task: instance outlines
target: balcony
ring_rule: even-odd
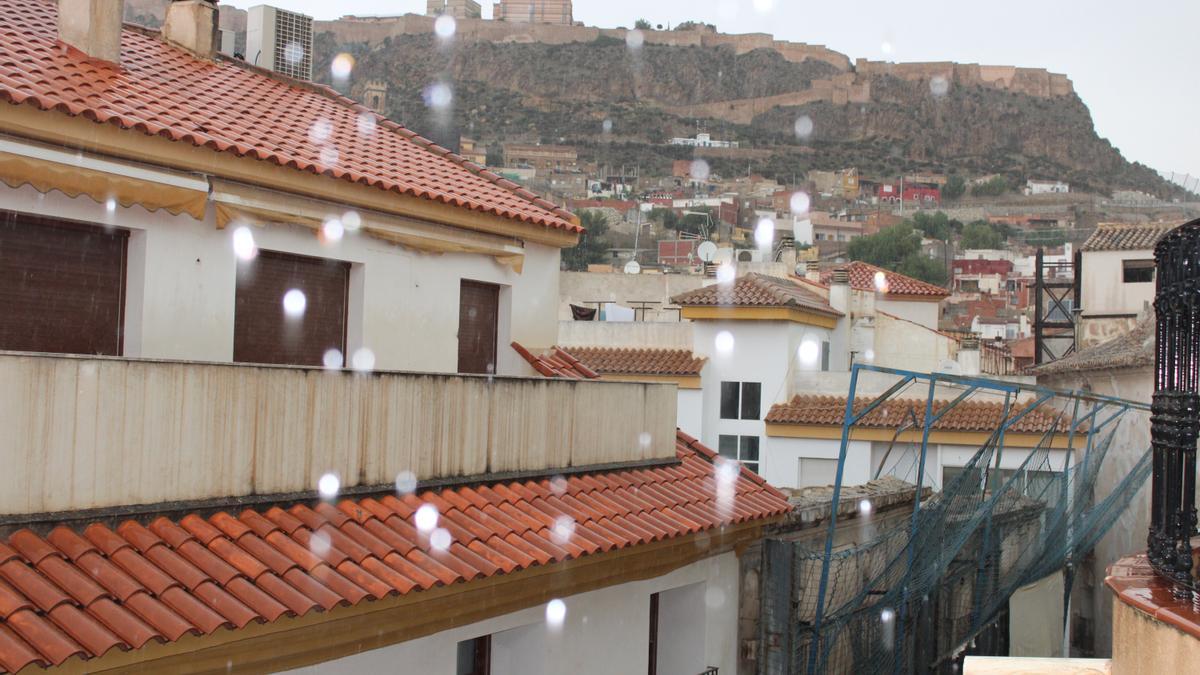
[[[206,501],[249,502],[266,495],[313,495],[323,475],[335,475],[344,494],[386,490],[408,471],[425,486],[466,481],[485,475],[547,475],[603,465],[674,461],[676,398],[674,385],[388,372],[361,373],[339,370],[0,352],[0,448],[4,469],[0,474],[0,512],[6,520],[37,520],[39,514],[183,501],[201,508]]]

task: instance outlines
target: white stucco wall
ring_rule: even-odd
[[[919,324],[933,330],[937,330],[940,311],[940,303],[935,301],[904,301],[892,300],[884,296],[876,299],[875,305],[876,309]]]
[[[876,316],[874,327],[874,365],[923,372],[934,372],[940,370],[947,362],[954,361],[957,354],[957,342],[951,338],[919,324],[881,314]]]
[[[502,285],[497,374],[514,375],[532,374],[522,359],[508,345],[514,339],[529,345],[554,345],[558,332],[557,312],[559,249],[532,243],[526,244],[524,269],[520,275],[487,256],[468,254],[425,255],[365,235],[349,233],[338,243],[325,246],[309,228],[294,226],[252,227],[256,245],[261,249],[343,260],[352,263],[347,352],[366,346],[374,352],[376,369],[454,373],[457,367],[458,288],[462,278]],[[160,211],[151,213],[140,207],[117,207],[114,213],[87,197],[69,198],[55,191],[42,195],[28,186],[16,190],[0,185],[5,209],[96,224],[111,224],[130,231],[125,356],[226,362],[232,359],[237,259],[232,250],[232,229],[218,230],[211,207],[204,221]]]
[[[661,592],[660,610],[665,596],[671,625],[662,638],[685,633],[693,653],[683,656],[667,649],[659,655],[687,662],[660,661],[658,672],[691,675],[696,661],[706,666],[717,666],[721,672],[736,672],[739,561],[732,552],[691,564],[666,575],[644,581],[632,582],[564,598],[567,611],[562,627],[555,629],[545,622],[545,604],[398,644],[288,672],[326,675],[342,673],[393,672],[447,675],[455,672],[457,642],[493,634],[493,675],[553,675],[563,673],[578,675],[645,672],[648,664],[650,595]]]
[[[702,389],[687,389],[679,388],[677,394],[677,426],[683,432],[696,438],[702,438],[703,432],[703,415],[704,393]]]
[[[1123,260],[1153,260],[1153,250],[1134,251],[1087,251],[1083,253],[1082,307],[1084,316],[1112,314],[1136,314],[1142,311],[1144,304],[1153,302],[1155,291],[1155,282],[1127,283],[1123,282]]]
[[[560,275],[556,313],[561,320],[572,319],[570,304],[593,307],[597,301],[613,302],[629,306],[632,301],[653,302],[661,303],[646,313],[646,321],[678,321],[678,311],[663,311],[664,306],[673,306],[670,298],[702,286],[706,280],[703,276],[671,274],[647,274],[629,275],[621,273],[599,273],[564,271]]]
[[[840,440],[804,439],[777,437],[768,437],[760,474],[771,484],[779,487],[794,488],[833,484],[833,479],[826,479],[832,472],[815,475],[806,475],[801,470],[801,458],[836,461],[840,451]],[[848,447],[843,479],[843,485],[859,485],[871,480],[871,443],[862,441],[851,441]],[[822,464],[827,469],[833,464]]]

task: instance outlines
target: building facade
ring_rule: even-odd
[[[458,19],[480,19],[482,15],[480,4],[474,0],[427,0],[426,16],[437,16],[446,15]]]
[[[508,168],[530,168],[543,171],[573,171],[578,169],[578,155],[576,149],[571,146],[506,143],[503,147],[504,166]]]
[[[541,23],[546,24],[569,25],[573,24],[572,0],[502,0],[493,4],[493,20],[517,23]]]

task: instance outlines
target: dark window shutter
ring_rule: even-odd
[[[738,459],[738,436],[734,435],[719,435],[718,451],[720,456],[735,460]]]
[[[462,279],[460,287],[460,308],[458,338],[458,372],[480,374],[494,373],[496,368],[497,338],[497,326],[499,311],[499,286]]]
[[[738,419],[739,397],[739,382],[721,382],[720,419]]]
[[[759,458],[759,437],[755,436],[742,436],[740,439],[740,453],[739,460],[751,462],[758,462]]]
[[[756,420],[760,418],[761,383],[753,382],[744,382],[741,387],[741,419],[748,420]]]
[[[128,231],[68,223],[11,213],[0,213],[0,349],[60,353],[120,355],[122,351]]]
[[[338,349],[345,357],[345,345],[350,263],[333,260],[260,250],[255,259],[238,264],[234,332],[234,362],[320,366],[325,354],[329,349]],[[283,304],[284,295],[291,289],[301,290],[306,300],[305,312],[299,317],[286,317]]]

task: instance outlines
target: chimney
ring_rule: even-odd
[[[215,0],[173,0],[168,8],[162,29],[162,36],[168,42],[183,48],[202,58],[212,59],[220,46],[220,36],[218,26],[218,14]]]
[[[120,62],[120,47],[124,7],[124,0],[58,0],[58,34],[61,41],[83,52],[93,58],[116,63]]]
[[[957,361],[960,367],[960,373],[963,375],[972,376],[981,374],[981,361],[980,342],[978,336],[972,335],[961,340],[957,356]]]
[[[838,319],[830,337],[830,370],[837,371],[847,370],[849,366],[851,315],[850,301],[851,297],[848,270],[841,268],[834,270],[829,288],[828,300],[830,307],[840,312],[844,315]]]

